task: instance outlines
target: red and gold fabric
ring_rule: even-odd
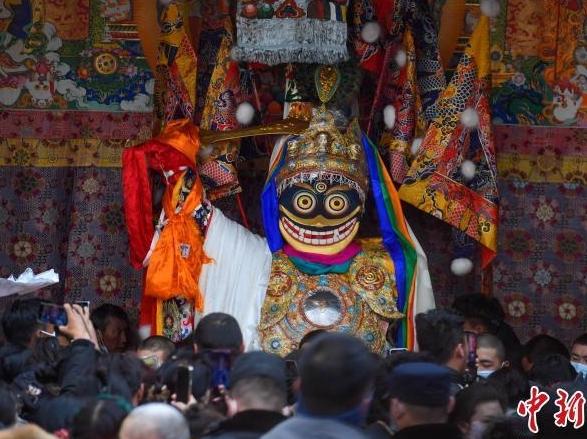
[[[172,2],[162,10],[160,17],[161,35],[158,49],[156,75],[156,107],[157,115],[163,124],[171,120],[185,118],[192,119],[196,102],[196,88],[197,58],[191,43],[184,10],[179,4]]]
[[[238,128],[239,124],[236,118],[236,111],[240,98],[240,74],[238,64],[231,57],[231,49],[234,43],[232,27],[230,17],[225,16],[223,20],[224,26],[224,33],[216,57],[216,61],[212,71],[206,95],[200,123],[201,128],[214,131],[224,131]],[[225,197],[240,192],[236,163],[240,148],[240,141],[234,140],[215,143],[206,147],[210,150],[207,154],[200,157],[199,171],[206,183],[208,199],[212,200]]]
[[[495,153],[491,130],[491,113],[485,88],[489,70],[489,18],[482,17],[467,49],[456,70],[452,81],[437,100],[437,116],[433,119],[422,144],[399,193],[403,200],[448,223],[482,244],[482,266],[486,266],[493,258],[497,249],[498,205]],[[478,118],[477,127],[467,128],[461,121],[461,115],[467,109],[474,109]],[[475,176],[467,182],[461,171],[461,165],[467,159],[475,164]]]
[[[414,139],[423,135],[427,126],[427,122],[423,116],[423,108],[417,83],[416,64],[416,53],[412,33],[408,30],[405,34],[403,42],[407,57],[407,66],[399,72],[393,84],[395,98],[391,103],[396,110],[396,123],[392,130],[382,132],[380,146],[387,150],[389,155],[389,165],[390,175],[395,183],[401,183],[407,174],[412,157],[410,148]]]

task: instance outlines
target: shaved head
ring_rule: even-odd
[[[190,434],[187,422],[182,414],[176,409],[169,405],[161,403],[151,403],[135,408],[127,417],[123,422],[119,435],[120,439],[190,439]]]

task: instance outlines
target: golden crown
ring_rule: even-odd
[[[277,176],[278,194],[291,185],[302,182],[309,183],[320,180],[326,180],[332,183],[346,184],[357,190],[364,202],[368,186],[368,181],[363,150],[357,132],[355,121],[345,133],[341,133],[336,126],[334,115],[323,106],[313,110],[312,119],[307,130],[296,136],[292,136],[286,143],[286,155],[284,165]]]

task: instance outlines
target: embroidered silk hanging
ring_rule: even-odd
[[[470,46],[463,56],[450,83],[437,100],[437,116],[433,119],[422,144],[399,192],[401,199],[450,224],[482,245],[482,264],[485,268],[494,257],[497,249],[498,208],[498,196],[496,176],[495,152],[491,133],[490,110],[485,88],[489,70],[489,18],[482,17],[470,41]],[[466,118],[463,113],[468,113],[475,122],[465,123]],[[473,169],[468,173],[464,170],[468,167]]]

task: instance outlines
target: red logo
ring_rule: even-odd
[[[537,415],[546,403],[550,400],[550,396],[545,392],[540,392],[537,386],[532,386],[529,399],[519,402],[517,408],[517,414],[522,417],[528,416],[528,427],[531,432],[535,434],[539,432],[537,420]]]
[[[554,402],[558,410],[554,415],[554,422],[556,426],[562,428],[566,427],[569,422],[572,423],[575,429],[579,429],[583,427],[585,423],[585,411],[586,399],[582,392],[577,391],[569,397],[569,393],[562,389],[556,389],[557,397]],[[517,408],[517,414],[522,417],[528,417],[528,427],[531,432],[535,434],[539,432],[537,416],[541,409],[547,404],[551,396],[547,393],[539,390],[538,386],[531,386],[530,399],[519,401]]]
[[[554,414],[555,424],[558,427],[566,427],[568,422],[573,423],[576,430],[584,426],[584,412],[586,400],[582,392],[577,391],[569,398],[568,392],[562,389],[557,389],[558,398],[554,401],[559,410]]]

